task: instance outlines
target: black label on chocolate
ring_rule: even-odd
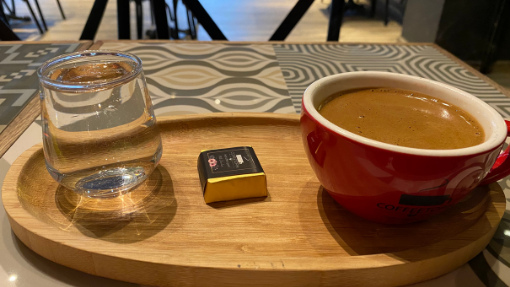
[[[207,178],[213,178],[252,173],[258,173],[263,171],[252,147],[236,147],[232,148],[206,151],[201,153],[200,158],[202,161],[202,165],[206,171]]]

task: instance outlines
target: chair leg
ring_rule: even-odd
[[[172,1],[173,6],[174,18],[174,24],[175,30],[174,35],[171,36],[175,39],[179,39],[179,30],[178,21],[177,14],[178,16],[177,9],[178,0],[174,0]]]
[[[118,33],[118,38],[121,39],[130,39],[130,5],[129,1],[125,0],[117,0],[117,11]]]
[[[56,0],[58,6],[63,19],[65,20],[66,19],[63,9],[61,5],[60,0]]]
[[[284,41],[285,39],[291,32],[312,4],[313,4],[314,0],[298,0],[294,7],[290,11],[274,33],[268,41]],[[206,29],[207,24],[200,20],[199,16],[196,12],[191,9],[198,19],[203,28]],[[210,37],[214,40],[224,40],[219,38]],[[196,3],[199,0],[195,0]]]
[[[79,40],[94,40],[101,21],[105,12],[108,0],[95,0],[84,27],[81,35]]]
[[[170,37],[174,39],[178,39],[178,32],[177,28],[178,26],[176,18],[176,12],[175,7],[172,13],[172,8],[165,2],[165,7],[170,19],[170,22],[173,23],[174,28],[171,28],[170,26]],[[172,5],[173,7],[173,4]]]
[[[138,39],[142,39],[143,37],[143,12],[142,1],[140,0],[135,0],[136,12],[137,31],[137,37]]]
[[[3,3],[3,9],[4,7],[7,11],[9,13],[5,15],[7,20],[9,20],[13,19],[27,22],[31,21],[31,18],[27,16],[17,16],[16,13],[15,4],[14,0],[12,0],[10,8],[6,1],[7,0],[0,0],[0,3]],[[7,23],[5,24],[9,25],[9,23]],[[1,4],[0,6],[1,8]]]
[[[370,13],[369,18],[374,18],[376,13],[376,10],[377,0],[371,0],[371,2]]]
[[[168,39],[170,38],[169,31],[169,26],[168,24],[167,17],[165,9],[165,1],[163,0],[150,0],[153,1],[153,8],[155,19],[156,27],[156,31],[158,39]]]
[[[327,41],[331,41],[338,42],[339,40],[340,31],[343,19],[345,8],[345,4],[344,0],[332,0],[330,8],[331,9],[329,22],[328,29]]]
[[[151,18],[151,22],[153,26],[155,23],[154,17],[153,6],[153,2],[151,1],[149,1],[150,12]]]
[[[42,22],[45,30],[46,30],[47,32],[48,28],[46,24],[45,20],[39,5],[38,0],[34,0],[36,5],[36,7],[40,16]]]
[[[197,36],[196,33],[195,21],[193,17],[192,12],[190,11],[186,8],[187,19],[188,21],[189,30],[190,38],[193,40],[195,40]]]
[[[175,21],[174,20],[170,6],[166,3],[165,2],[166,11],[168,14],[171,22]]]
[[[4,5],[3,1],[0,0],[0,20],[4,22],[5,25],[10,28],[10,25],[7,17],[4,11]]]
[[[13,9],[10,8],[5,1],[6,0],[0,0],[0,5],[2,12],[4,12],[4,8],[7,9],[8,13],[12,15],[14,15]]]
[[[385,5],[385,12],[384,25],[387,26],[389,21],[389,0],[386,0]]]
[[[201,4],[199,0],[181,0],[193,14],[204,30],[208,33],[212,40],[228,40]],[[314,0],[305,0],[309,2]]]
[[[197,28],[198,22],[192,11],[189,11],[191,18],[192,25],[193,27],[194,39],[196,40],[198,37]]]
[[[38,28],[40,32],[40,34],[44,34],[44,32],[41,27],[39,23],[31,6],[28,0],[24,0],[27,5],[28,8],[33,20]]]
[[[0,19],[0,40],[5,41],[18,41],[20,40],[18,36],[10,29],[4,21]]]

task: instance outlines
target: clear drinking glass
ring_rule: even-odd
[[[145,180],[153,171],[159,162],[162,152],[162,144],[153,109],[143,73],[141,60],[135,55],[113,51],[83,51],[57,57],[43,64],[38,71],[40,81],[44,153],[47,169],[53,178],[62,185],[80,194],[91,197],[113,197],[128,192],[134,187]]]

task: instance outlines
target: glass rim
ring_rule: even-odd
[[[72,92],[76,91],[97,90],[103,90],[113,88],[131,81],[137,77],[142,71],[142,62],[140,58],[133,54],[120,51],[108,50],[86,50],[70,53],[69,53],[55,57],[43,63],[37,70],[37,76],[39,77],[39,81],[48,88],[53,88],[57,90]],[[45,72],[55,66],[72,60],[79,59],[83,56],[93,58],[97,56],[109,56],[107,55],[126,58],[132,60],[135,64],[135,68],[127,74],[114,79],[102,82],[95,82],[91,81],[81,82],[66,82],[50,79]]]

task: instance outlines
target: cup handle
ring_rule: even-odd
[[[499,155],[495,163],[485,178],[481,181],[480,185],[486,185],[497,181],[509,175],[510,175],[510,161],[509,157],[510,151],[510,144],[505,151]],[[507,128],[507,136],[510,137],[510,121],[505,121]]]

